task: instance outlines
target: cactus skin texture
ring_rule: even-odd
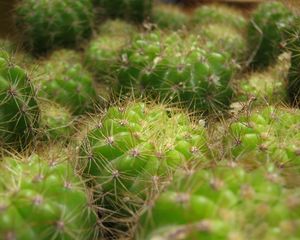
[[[97,217],[89,205],[89,198],[83,183],[65,159],[56,158],[52,160],[41,159],[38,155],[33,155],[27,158],[8,157],[2,160],[0,166],[1,171],[0,182],[0,231],[1,239],[20,239],[24,240],[37,239],[70,239],[87,240],[92,239],[96,231],[96,221]]]
[[[50,58],[41,64],[41,77],[40,81],[36,81],[36,85],[40,88],[39,92],[40,96],[54,101],[70,109],[71,113],[76,114],[81,114],[86,111],[93,110],[93,104],[95,103],[97,95],[94,87],[93,78],[89,72],[85,69],[81,63],[81,58],[79,54],[71,50],[60,50],[53,53]]]
[[[258,8],[253,14],[250,22],[248,26],[248,45],[251,56],[255,52],[251,63],[254,68],[261,68],[266,67],[270,65],[275,62],[279,54],[282,53],[283,47],[280,45],[284,44],[284,32],[287,27],[292,23],[294,17],[291,11],[282,3],[273,1],[273,2],[262,3]]]
[[[45,103],[40,103],[41,113],[41,127],[44,132],[43,134],[46,139],[55,141],[56,140],[60,141],[61,143],[65,138],[66,142],[71,136],[73,132],[74,133],[73,119],[71,114],[67,109],[63,107],[58,104],[50,102],[43,102]]]
[[[141,23],[146,20],[151,15],[152,9],[152,0],[113,0],[115,1],[107,0],[96,0],[97,4],[98,4],[103,15],[108,17],[115,18],[120,18],[137,23]]]
[[[99,80],[105,80],[111,83],[115,77],[113,74],[116,67],[118,61],[119,53],[123,47],[127,45],[130,41],[133,35],[136,34],[137,30],[134,26],[124,21],[120,20],[109,20],[101,26],[99,30],[99,34],[92,40],[90,42],[85,52],[85,65],[96,75]]]
[[[138,233],[135,239],[140,240],[194,240],[198,239],[213,240],[227,240],[231,239],[248,240],[262,239],[266,240],[295,239],[299,236],[299,209],[300,205],[299,192],[295,195],[283,187],[284,182],[276,172],[262,168],[254,170],[249,173],[239,166],[220,165],[209,169],[204,169],[179,175],[169,187],[160,195],[156,201],[149,203],[148,211],[143,214],[140,221],[140,225],[141,229]],[[296,204],[293,206],[287,203],[288,197],[292,197]]]
[[[139,102],[128,103],[125,107],[110,107],[102,120],[94,120],[96,127],[88,132],[87,136],[81,147],[82,174],[89,179],[94,190],[98,188],[100,192],[94,197],[98,200],[104,225],[111,227],[110,232],[115,237],[120,233],[130,238],[131,231],[129,230],[135,219],[136,215],[146,201],[156,195],[168,179],[177,168],[184,167],[206,161],[208,150],[206,144],[206,135],[204,127],[200,124],[196,125],[191,123],[190,119],[184,114],[160,105],[149,105]]]
[[[231,27],[235,28],[238,30],[243,30],[246,26],[247,22],[246,20],[241,13],[233,8],[228,7],[219,5],[206,5],[208,6],[203,6],[196,9],[193,14],[191,21],[191,24],[197,26],[202,26],[210,24],[224,24]]]
[[[164,4],[160,4],[156,6],[155,6],[153,10],[152,18],[151,18],[153,23],[157,25],[157,27],[161,29],[174,30],[178,30],[183,28],[187,26],[189,21],[189,17],[178,7],[170,5]]]
[[[24,41],[29,49],[36,53],[44,52],[62,46],[74,46],[84,39],[90,36],[92,32],[93,22],[93,9],[92,0],[79,0],[75,1],[71,0],[43,0],[39,1],[33,0],[21,0],[17,5],[15,10],[16,26],[22,33]]]
[[[0,144],[9,147],[24,148],[32,141],[37,129],[39,125],[40,112],[36,97],[36,92],[27,74],[23,69],[11,62],[10,56],[5,52],[0,50],[0,140]]]
[[[243,162],[251,166],[256,166],[261,164],[272,163],[281,168],[298,171],[299,175],[300,153],[300,134],[299,130],[300,116],[300,111],[297,109],[292,109],[281,107],[271,107],[261,107],[247,113],[242,114],[239,119],[230,123],[228,136],[226,136],[230,153],[237,161]]]
[[[132,89],[138,93],[144,93],[155,98],[159,98],[163,101],[171,101],[188,106],[190,109],[205,112],[211,112],[219,110],[226,109],[230,104],[233,92],[230,84],[232,76],[236,70],[229,53],[208,52],[198,47],[198,41],[194,41],[194,35],[184,40],[176,33],[166,36],[159,32],[154,32],[147,35],[142,35],[138,37],[133,41],[132,45],[123,51],[121,56],[119,69],[117,70],[119,83],[120,87],[120,91],[132,93]]]

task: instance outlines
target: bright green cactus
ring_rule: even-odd
[[[229,153],[231,155],[237,160],[253,166],[269,163],[272,163],[281,168],[299,171],[300,161],[300,133],[299,129],[300,125],[300,111],[297,109],[291,109],[280,107],[271,107],[258,108],[243,114],[236,120],[230,123],[229,130],[229,134],[225,137]]]
[[[238,166],[224,166],[220,165],[209,169],[197,170],[194,173],[189,171],[176,177],[170,187],[163,192],[156,200],[148,203],[148,210],[143,212],[140,224],[140,228],[135,239],[140,240],[193,240],[197,239],[214,240],[227,240],[231,239],[248,240],[262,239],[266,240],[295,239],[299,236],[299,218],[300,198],[299,194],[292,194],[282,186],[284,183],[281,178],[276,172],[262,168],[249,172]],[[294,198],[288,202],[288,196]]]
[[[151,18],[154,24],[156,24],[158,28],[162,29],[175,30],[181,29],[187,26],[189,19],[188,15],[183,12],[180,8],[175,6],[165,4],[162,4],[155,6],[153,10],[152,18]]]
[[[252,67],[259,68],[268,66],[275,62],[279,54],[282,53],[284,45],[284,39],[285,29],[291,24],[293,19],[293,15],[291,11],[282,3],[275,1],[262,3],[258,8],[253,14],[250,22],[248,26],[248,45],[250,53],[253,57],[252,62]]]
[[[26,158],[8,157],[0,162],[0,233],[1,239],[20,239],[24,240],[37,239],[70,239],[89,240],[97,236],[96,225],[97,218],[91,207],[90,199],[83,183],[79,177],[74,174],[74,171],[66,159],[57,157],[48,160],[35,155]],[[61,149],[57,149],[61,154]]]
[[[22,36],[28,48],[32,50],[36,53],[44,52],[60,46],[72,46],[77,44],[84,39],[91,35],[93,23],[93,9],[92,0],[42,0],[38,1],[34,0],[20,0],[15,9],[16,24],[17,28],[22,32]]]
[[[151,199],[163,186],[168,179],[177,168],[198,164],[205,161],[207,152],[205,129],[201,123],[193,124],[186,115],[161,105],[147,105],[143,103],[135,102],[122,107],[110,107],[102,119],[98,118],[94,119],[95,127],[89,131],[81,147],[81,168],[84,176],[89,179],[93,189],[98,189],[100,192],[95,197],[99,204],[104,224],[111,227],[111,234],[118,235],[121,231],[125,235],[131,233],[128,229],[135,220],[136,214],[145,201]]]
[[[243,30],[246,27],[247,21],[239,11],[233,8],[227,7],[223,5],[205,5],[207,6],[202,6],[196,9],[193,14],[192,19],[192,24],[196,26],[202,26],[210,24],[223,24],[228,26],[233,27],[239,30]]]
[[[39,81],[36,81],[36,85],[40,88],[39,92],[40,96],[48,99],[53,100],[70,109],[73,114],[80,114],[93,109],[97,96],[92,76],[82,65],[80,55],[72,50],[60,50],[53,53],[50,58],[41,63],[40,69],[41,75]]]
[[[223,52],[216,52],[206,51],[200,48],[198,40],[192,35],[186,39],[182,39],[179,35],[175,33],[165,36],[159,32],[152,33],[138,36],[133,42],[131,46],[126,49],[121,53],[119,70],[117,69],[118,78],[121,92],[132,92],[132,89],[138,93],[145,93],[151,95],[155,98],[159,98],[165,101],[171,101],[185,105],[196,111],[209,112],[225,109],[229,106],[233,92],[230,83],[231,79],[236,67],[231,58],[229,53]]]
[[[99,30],[99,35],[94,38],[89,44],[85,52],[85,63],[89,69],[95,73],[100,80],[103,80],[103,78],[111,83],[114,78],[113,73],[118,61],[119,53],[123,47],[127,45],[133,35],[137,32],[136,28],[132,25],[120,20],[110,20],[105,23]]]
[[[267,103],[281,103],[285,101],[287,97],[286,87],[287,87],[286,79],[288,74],[288,70],[290,66],[290,58],[288,54],[282,54],[276,65],[273,66],[263,71],[255,72],[251,73],[242,79],[238,79],[236,82],[238,86],[236,95],[240,101],[246,101],[253,97],[257,98],[256,99],[255,104]]]
[[[39,124],[40,112],[36,97],[36,92],[25,70],[14,64],[7,53],[0,50],[0,145],[5,145],[3,146],[22,148],[28,145],[32,140],[35,134]]]
[[[99,5],[100,11],[102,15],[113,18],[121,18],[134,22],[139,23],[141,23],[145,20],[151,15],[152,7],[152,0],[113,0],[115,1],[107,0],[96,0],[96,3]]]
[[[44,132],[45,137],[48,139],[55,140],[59,140],[61,143],[63,139],[69,140],[68,139],[74,132],[73,119],[71,113],[65,108],[57,104],[50,102],[45,102],[41,104],[40,103],[41,109],[41,127]]]

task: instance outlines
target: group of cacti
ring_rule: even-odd
[[[300,85],[300,15],[278,1],[262,3],[248,17],[235,8],[223,5],[203,5],[189,14],[180,7],[153,2],[149,0],[19,0],[15,7],[14,16],[18,36],[13,40],[0,38],[0,240],[63,239],[210,240],[300,240]]]

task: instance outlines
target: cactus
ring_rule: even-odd
[[[198,47],[198,41],[192,36],[184,40],[176,33],[166,36],[158,32],[154,32],[147,35],[141,35],[134,40],[131,46],[126,49],[121,53],[120,62],[120,66],[117,72],[120,87],[120,91],[124,92],[128,91],[132,92],[132,89],[138,93],[144,93],[155,98],[159,97],[163,101],[171,101],[188,106],[190,109],[205,112],[210,112],[225,109],[229,106],[232,97],[231,78],[235,71],[235,67],[229,53],[223,52],[216,52],[206,51]]]
[[[88,133],[81,147],[81,172],[91,183],[93,189],[99,189],[99,193],[95,197],[98,202],[104,224],[111,227],[110,231],[114,236],[121,232],[125,236],[131,233],[128,229],[134,221],[136,213],[146,200],[157,194],[172,173],[178,168],[201,163],[205,161],[207,152],[205,129],[201,124],[196,125],[191,123],[190,119],[184,114],[160,105],[147,105],[141,102],[134,102],[121,107],[110,107],[102,119],[97,118],[92,121],[96,125]]]
[[[119,54],[119,53],[124,46],[127,45],[131,38],[137,31],[135,27],[130,24],[120,20],[112,20],[106,22],[99,30],[99,35],[94,38],[89,44],[85,52],[85,63],[89,69],[95,73],[102,81],[105,76],[107,81],[112,81],[114,69],[116,66]],[[111,78],[107,79],[109,75]]]
[[[247,21],[239,11],[233,8],[228,7],[221,5],[205,5],[207,6],[202,6],[196,9],[193,14],[192,17],[191,21],[192,25],[199,26],[204,26],[210,24],[223,24],[237,29],[242,31],[246,27]]]
[[[92,32],[93,20],[93,6],[91,0],[80,0],[76,1],[70,0],[43,0],[39,1],[33,0],[21,0],[17,5],[15,10],[16,26],[20,31],[27,47],[35,53],[41,53],[62,46],[74,46],[84,39],[90,36]]]
[[[46,139],[63,141],[63,139],[68,140],[74,132],[73,119],[71,113],[65,108],[57,104],[50,102],[42,102],[44,103],[40,103],[41,113],[41,124],[40,124],[43,131],[43,135],[47,138]]]
[[[102,15],[113,18],[122,18],[126,20],[138,23],[141,23],[146,20],[151,15],[152,7],[152,0],[113,0],[115,1],[107,0],[96,0],[96,3],[99,5]]]
[[[149,240],[160,239],[169,240],[216,239],[220,240],[237,239],[247,239],[251,240],[258,239],[271,239],[276,240],[285,239],[296,239],[299,234],[299,216],[300,198],[299,194],[293,194],[283,186],[284,182],[276,172],[262,168],[249,172],[238,166],[219,165],[210,169],[198,170],[179,175],[169,187],[154,201],[148,203],[147,209],[142,215],[140,222],[140,228],[135,239],[140,240]],[[295,204],[291,204],[292,200]]]
[[[243,78],[236,81],[237,86],[238,85],[237,93],[234,95],[238,96],[238,100],[242,101],[246,101],[254,96],[256,99],[255,104],[258,105],[264,103],[280,103],[284,102],[287,98],[286,88],[287,86],[286,80],[288,73],[290,65],[290,56],[287,54],[282,54],[274,66],[270,67],[263,71],[252,72],[248,75]]]
[[[30,143],[34,136],[39,125],[40,111],[36,99],[36,92],[25,70],[14,64],[7,53],[0,50],[0,140],[0,144],[9,147],[24,148]]]
[[[297,170],[299,174],[300,154],[300,135],[299,131],[300,113],[299,109],[292,109],[281,107],[261,107],[238,116],[238,119],[230,123],[229,128],[229,132],[225,138],[229,152],[237,161],[243,162],[248,165],[253,166],[264,164],[272,163],[283,169]]]
[[[0,231],[1,239],[93,239],[96,235],[96,222],[97,218],[90,205],[89,197],[83,183],[79,177],[74,174],[74,171],[66,159],[57,156],[53,159],[44,159],[39,156],[34,154],[27,158],[9,157],[5,158],[1,161],[0,168],[1,173],[0,180]],[[55,149],[62,153],[61,149]]]
[[[273,1],[261,4],[257,10],[253,14],[250,22],[248,26],[248,44],[249,50],[251,55],[253,55],[252,63],[251,63],[254,68],[261,68],[266,67],[270,65],[275,62],[278,56],[282,52],[284,44],[284,35],[285,30],[292,22],[294,18],[292,12],[282,3]]]
[[[153,11],[152,18],[153,23],[157,25],[158,28],[163,29],[174,30],[178,30],[183,28],[188,24],[189,18],[180,8],[175,6],[165,4],[161,4],[159,5],[154,7]]]
[[[45,98],[53,100],[70,109],[73,114],[81,114],[86,111],[93,110],[93,103],[95,103],[97,95],[95,89],[92,76],[82,65],[80,55],[72,50],[60,50],[53,53],[50,58],[44,61],[41,65],[40,71],[41,73],[41,77],[40,81],[36,81],[36,86],[40,89],[39,93],[41,98]]]

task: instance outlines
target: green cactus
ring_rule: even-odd
[[[48,51],[51,49],[62,46],[72,46],[77,44],[84,39],[90,36],[92,32],[93,20],[93,9],[92,0],[79,0],[75,1],[71,0],[43,0],[39,1],[33,0],[20,0],[15,9],[16,26],[21,32],[24,40],[28,48],[37,53]]]
[[[42,102],[44,103],[40,103],[41,113],[41,124],[40,124],[43,131],[43,135],[45,135],[46,139],[63,141],[63,139],[68,140],[74,132],[73,119],[71,113],[65,108],[55,103],[49,102]]]
[[[161,194],[156,201],[148,203],[147,210],[142,215],[140,223],[140,228],[135,239],[140,240],[152,240],[157,239],[172,240],[192,240],[196,239],[219,240],[237,239],[248,240],[262,239],[266,240],[295,239],[299,236],[299,211],[300,203],[299,194],[291,194],[288,190],[283,187],[284,182],[276,172],[262,168],[249,172],[238,166],[225,166],[220,165],[209,169],[204,169],[179,175],[167,190]],[[294,205],[288,203],[287,196],[293,197]]]
[[[247,22],[246,20],[241,13],[237,10],[233,8],[227,7],[223,5],[205,5],[207,6],[202,6],[196,9],[193,14],[192,17],[191,21],[192,25],[199,26],[203,25],[202,26],[210,24],[223,24],[237,29],[242,31],[246,26]]]
[[[290,65],[290,58],[288,54],[282,54],[278,61],[276,65],[270,67],[263,71],[253,72],[249,74],[245,77],[236,81],[237,87],[237,93],[235,94],[238,98],[238,100],[244,102],[248,100],[253,97],[257,98],[256,99],[255,104],[258,105],[264,103],[281,103],[285,101],[287,97],[286,89],[287,85],[286,80],[288,73]]]
[[[79,177],[74,174],[74,171],[66,159],[60,158],[46,160],[37,155],[33,155],[27,158],[8,157],[2,160],[0,166],[1,175],[0,180],[0,231],[1,239],[69,239],[94,239],[96,236],[96,216],[91,207],[89,197],[83,183]],[[55,149],[61,151],[62,149]]]
[[[200,124],[193,124],[186,115],[160,105],[149,105],[139,102],[134,102],[122,107],[110,107],[102,119],[97,118],[92,121],[96,126],[89,131],[81,147],[81,168],[84,176],[90,180],[92,186],[100,191],[95,197],[98,201],[104,223],[108,226],[112,227],[111,232],[117,235],[120,231],[125,235],[131,233],[128,229],[134,221],[136,213],[147,199],[151,199],[159,190],[177,168],[198,164],[205,161],[207,152],[205,128]]]
[[[163,101],[171,101],[185,105],[193,110],[205,112],[210,112],[225,109],[229,106],[233,92],[230,84],[232,75],[235,71],[235,65],[230,57],[230,53],[206,51],[198,47],[199,43],[192,34],[189,38],[183,40],[179,35],[175,33],[166,36],[158,32],[138,36],[133,42],[131,46],[126,49],[121,53],[119,70],[117,68],[117,73],[121,92],[132,92],[132,89],[138,93],[144,93],[155,98],[159,98]]]
[[[175,6],[165,4],[161,4],[156,6],[155,6],[153,10],[152,19],[153,23],[157,25],[157,27],[161,29],[176,30],[182,29],[188,25],[189,19],[188,15],[183,12],[180,8]]]
[[[132,22],[141,23],[145,20],[151,15],[152,7],[152,0],[113,0],[115,1],[107,0],[96,0],[96,3],[99,5],[102,15],[113,18],[122,18]]]
[[[117,64],[118,60],[119,53],[123,47],[127,45],[131,39],[131,38],[138,30],[132,25],[120,20],[111,20],[105,23],[99,30],[99,35],[94,38],[89,44],[85,52],[85,63],[89,69],[95,73],[100,80],[106,80],[110,82],[114,79],[113,74],[115,68]]]
[[[97,96],[92,77],[90,73],[81,65],[81,58],[79,54],[71,50],[60,50],[53,53],[50,58],[41,63],[40,70],[41,76],[36,83],[37,87],[40,89],[39,94],[41,98],[45,98],[53,100],[70,109],[73,114],[81,114],[86,111],[93,110],[94,104]]]
[[[253,67],[258,68],[266,67],[270,65],[275,62],[279,54],[282,53],[284,45],[284,32],[287,27],[292,23],[294,17],[291,11],[282,3],[275,1],[270,2],[262,3],[258,8],[252,15],[250,23],[248,25],[248,45],[250,53],[253,57],[251,63]]]
[[[36,92],[25,70],[14,64],[7,53],[0,50],[0,140],[0,145],[11,147],[24,148],[31,142],[35,134],[39,124],[40,112],[36,97]]]
[[[280,107],[270,107],[261,107],[238,116],[238,119],[230,122],[229,129],[229,133],[225,138],[230,156],[231,155],[238,161],[243,162],[248,165],[254,166],[268,163],[272,163],[281,168],[299,171],[300,157],[300,134],[299,130],[300,116],[300,111],[297,109],[292,109]]]

